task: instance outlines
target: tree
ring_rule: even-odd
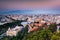
[[[28,32],[28,25],[24,28],[23,28],[21,32],[18,32],[17,38],[21,40],[23,40],[24,37],[27,36]]]
[[[51,38],[51,40],[60,40],[60,37],[55,35],[54,34]]]
[[[9,36],[11,37],[8,36],[4,37],[1,39],[0,40],[23,40],[23,38],[27,36],[28,32],[28,26],[26,26],[26,27],[21,30],[23,31],[19,31],[17,35],[18,36]]]
[[[50,29],[52,33],[56,32],[57,28],[57,27],[56,23],[53,23],[49,25],[49,31]]]
[[[41,30],[39,33],[39,39],[42,40],[50,40],[51,35],[51,31],[49,30],[48,30],[44,29],[46,30]]]
[[[40,30],[36,32],[32,32],[27,35],[27,39],[25,40],[50,40],[51,36],[51,31],[47,29],[48,30]]]
[[[56,32],[52,34],[51,39],[52,40],[60,40],[60,32]]]

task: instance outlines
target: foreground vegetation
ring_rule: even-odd
[[[60,40],[60,31],[59,33],[57,32],[53,33],[52,34],[50,30],[43,30],[36,32],[32,32],[28,34],[29,33],[25,32],[27,30],[23,31],[21,34],[21,32],[15,37],[16,36],[10,37],[4,37],[1,39],[0,40]]]
[[[60,32],[56,32],[57,29],[56,24],[52,24],[48,26],[50,27],[47,29],[40,29],[40,30],[28,33],[28,26],[27,26],[20,32],[18,32],[17,36],[12,36],[12,37],[10,36],[6,36],[1,39],[0,40],[60,40]],[[18,21],[14,21],[16,22],[13,22],[12,28],[14,24],[15,25],[16,23],[16,25],[20,25],[21,20],[20,22]],[[5,26],[11,26],[12,23],[10,23],[10,25],[5,24]]]

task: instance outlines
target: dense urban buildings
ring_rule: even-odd
[[[40,14],[40,15],[1,15],[1,18],[0,18],[0,27],[2,28],[0,29],[1,32],[0,33],[1,34],[1,37],[5,35],[5,36],[15,36],[16,37],[18,35],[19,32],[25,32],[25,30],[27,30],[27,32],[28,34],[32,32],[38,32],[38,30],[42,30],[42,29],[45,30],[48,29],[51,30],[51,32],[53,33],[53,32],[59,32],[60,29],[60,15],[49,15],[47,14],[48,15]],[[26,27],[27,29],[25,29]],[[1,29],[3,29],[1,30]],[[52,28],[51,27],[52,27]],[[24,29],[25,29],[25,30]]]

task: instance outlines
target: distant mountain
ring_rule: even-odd
[[[27,15],[32,14],[60,14],[60,9],[41,9],[43,10],[39,9],[41,10],[0,10],[0,14],[29,14]]]

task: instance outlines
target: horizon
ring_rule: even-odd
[[[42,9],[38,10],[2,10],[4,11],[0,10],[0,14],[25,14],[23,15],[28,14],[60,14],[60,9]]]

